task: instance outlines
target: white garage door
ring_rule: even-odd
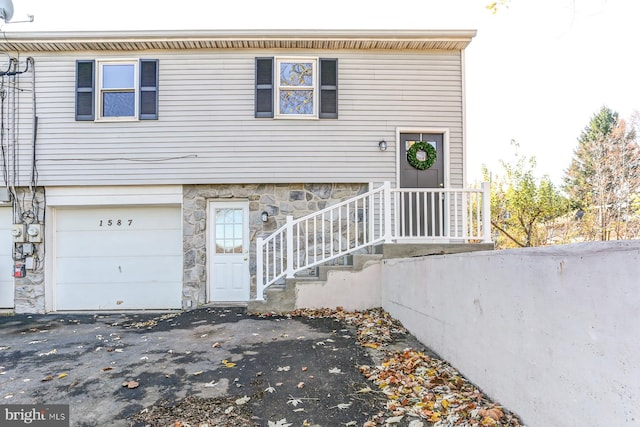
[[[12,207],[0,207],[0,308],[5,309],[14,307],[14,290],[13,267],[12,253],[13,245],[13,238],[11,234],[12,216]]]
[[[172,206],[152,207],[119,206],[115,207],[56,209],[55,288],[55,310],[113,310],[136,309],[165,309],[181,307],[182,272],[182,255],[181,208]]]

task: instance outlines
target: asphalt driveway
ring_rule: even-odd
[[[330,318],[271,317],[261,318],[247,315],[242,308],[204,308],[187,312],[165,313],[78,315],[67,314],[3,316],[0,321],[0,404],[69,404],[71,426],[176,425],[169,415],[163,418],[163,409],[180,405],[188,412],[202,411],[202,419],[218,420],[216,425],[242,426],[295,425],[320,426],[361,425],[384,405],[384,400],[359,394],[369,383],[357,367],[372,363],[371,355],[356,343],[354,329]]]

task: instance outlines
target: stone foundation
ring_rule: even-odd
[[[183,234],[184,258],[183,307],[194,307],[206,303],[207,263],[206,248],[207,205],[209,200],[249,200],[251,297],[255,297],[256,251],[256,237],[265,237],[285,224],[288,215],[298,218],[317,211],[346,199],[362,194],[368,190],[368,184],[254,184],[230,185],[184,185],[183,204],[184,226]],[[270,216],[266,223],[262,222],[261,214],[264,210]]]

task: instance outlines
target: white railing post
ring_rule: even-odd
[[[468,191],[463,191],[461,194],[461,201],[462,219],[461,217],[462,222],[461,229],[462,237],[467,243],[469,240],[469,233],[470,235],[469,226],[469,216],[470,204],[473,199],[473,196],[469,197]],[[456,214],[457,217],[457,211]]]
[[[373,194],[374,186],[373,182],[370,182],[369,185],[368,207],[368,211],[362,215],[364,217],[368,217],[368,240],[369,242],[375,239],[375,206],[374,201],[375,203],[375,198]]]
[[[293,257],[294,250],[293,239],[294,235],[293,230],[293,216],[289,215],[286,218],[286,266],[287,264],[286,273],[286,277],[290,278],[294,277],[294,255]]]
[[[491,219],[490,196],[490,182],[483,182],[481,185],[482,190],[483,204],[482,216],[483,230],[483,243],[491,243]]]
[[[391,192],[391,187],[389,181],[385,181],[383,186],[384,210],[383,218],[384,230],[384,243],[391,243],[392,235],[392,223]]]
[[[264,301],[264,285],[265,281],[264,277],[263,254],[263,238],[259,236],[256,240],[256,300],[260,301]]]

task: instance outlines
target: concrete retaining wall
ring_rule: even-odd
[[[529,427],[566,426],[640,426],[640,240],[460,254],[384,261],[381,269],[382,305],[418,338],[452,364],[493,398],[520,415]]]

